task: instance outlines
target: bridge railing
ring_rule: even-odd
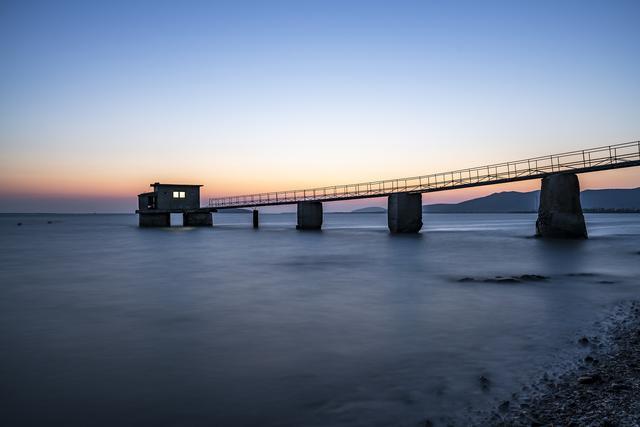
[[[209,199],[209,208],[243,207],[288,204],[303,201],[328,201],[385,196],[393,193],[406,192],[429,192],[537,178],[550,174],[562,172],[584,172],[622,167],[640,162],[640,141],[625,143],[526,159],[427,175],[369,182],[306,189],[271,192]]]

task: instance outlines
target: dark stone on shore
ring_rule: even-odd
[[[593,363],[594,361],[593,357],[589,356],[586,356],[584,360],[587,363]]]
[[[578,343],[584,346],[588,345],[589,343],[589,339],[587,337],[583,336],[578,341]]]
[[[475,281],[475,279],[471,277],[464,277],[460,279],[457,281],[462,283],[466,282],[471,282]]]
[[[627,391],[632,389],[632,387],[630,385],[621,383],[614,383],[610,385],[609,388],[612,391]]]
[[[509,412],[508,411],[510,407],[510,402],[507,400],[505,400],[498,406],[498,410],[503,413]]]
[[[588,384],[586,385],[592,384],[596,384],[602,382],[602,381],[601,377],[597,374],[592,374],[594,375],[588,375],[582,376],[578,378],[578,382],[581,384]]]

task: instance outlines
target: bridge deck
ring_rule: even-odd
[[[496,164],[428,175],[387,180],[298,190],[282,191],[209,199],[209,208],[236,208],[291,204],[303,201],[334,201],[381,197],[403,192],[424,193],[535,179],[557,173],[582,173],[629,167],[640,166],[640,141],[600,147]]]

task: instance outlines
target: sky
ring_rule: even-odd
[[[3,0],[0,4],[0,212],[134,212],[137,196],[155,181],[204,184],[202,198],[349,183],[426,174],[640,139],[640,1],[272,1],[179,1],[40,2]],[[640,188],[640,170],[633,168],[580,176],[582,188]],[[425,203],[454,202],[498,191],[538,189],[539,180],[424,195]],[[384,199],[326,205],[327,211],[364,206],[384,206]]]

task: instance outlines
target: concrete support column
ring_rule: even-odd
[[[395,193],[388,196],[388,226],[391,233],[415,233],[419,232],[423,225],[422,218],[422,200],[421,193]]]
[[[317,230],[321,229],[323,218],[323,209],[322,202],[312,201],[297,202],[297,229],[302,230]]]
[[[588,236],[580,201],[580,190],[578,177],[574,174],[554,174],[542,179],[538,217],[536,223],[536,235],[542,237],[565,238],[587,238]]]
[[[213,226],[212,213],[208,212],[184,212],[183,215],[183,226]]]
[[[259,213],[257,209],[254,209],[252,213],[253,227],[254,228],[258,228],[259,226]]]
[[[139,227],[170,227],[170,213],[139,213]]]

